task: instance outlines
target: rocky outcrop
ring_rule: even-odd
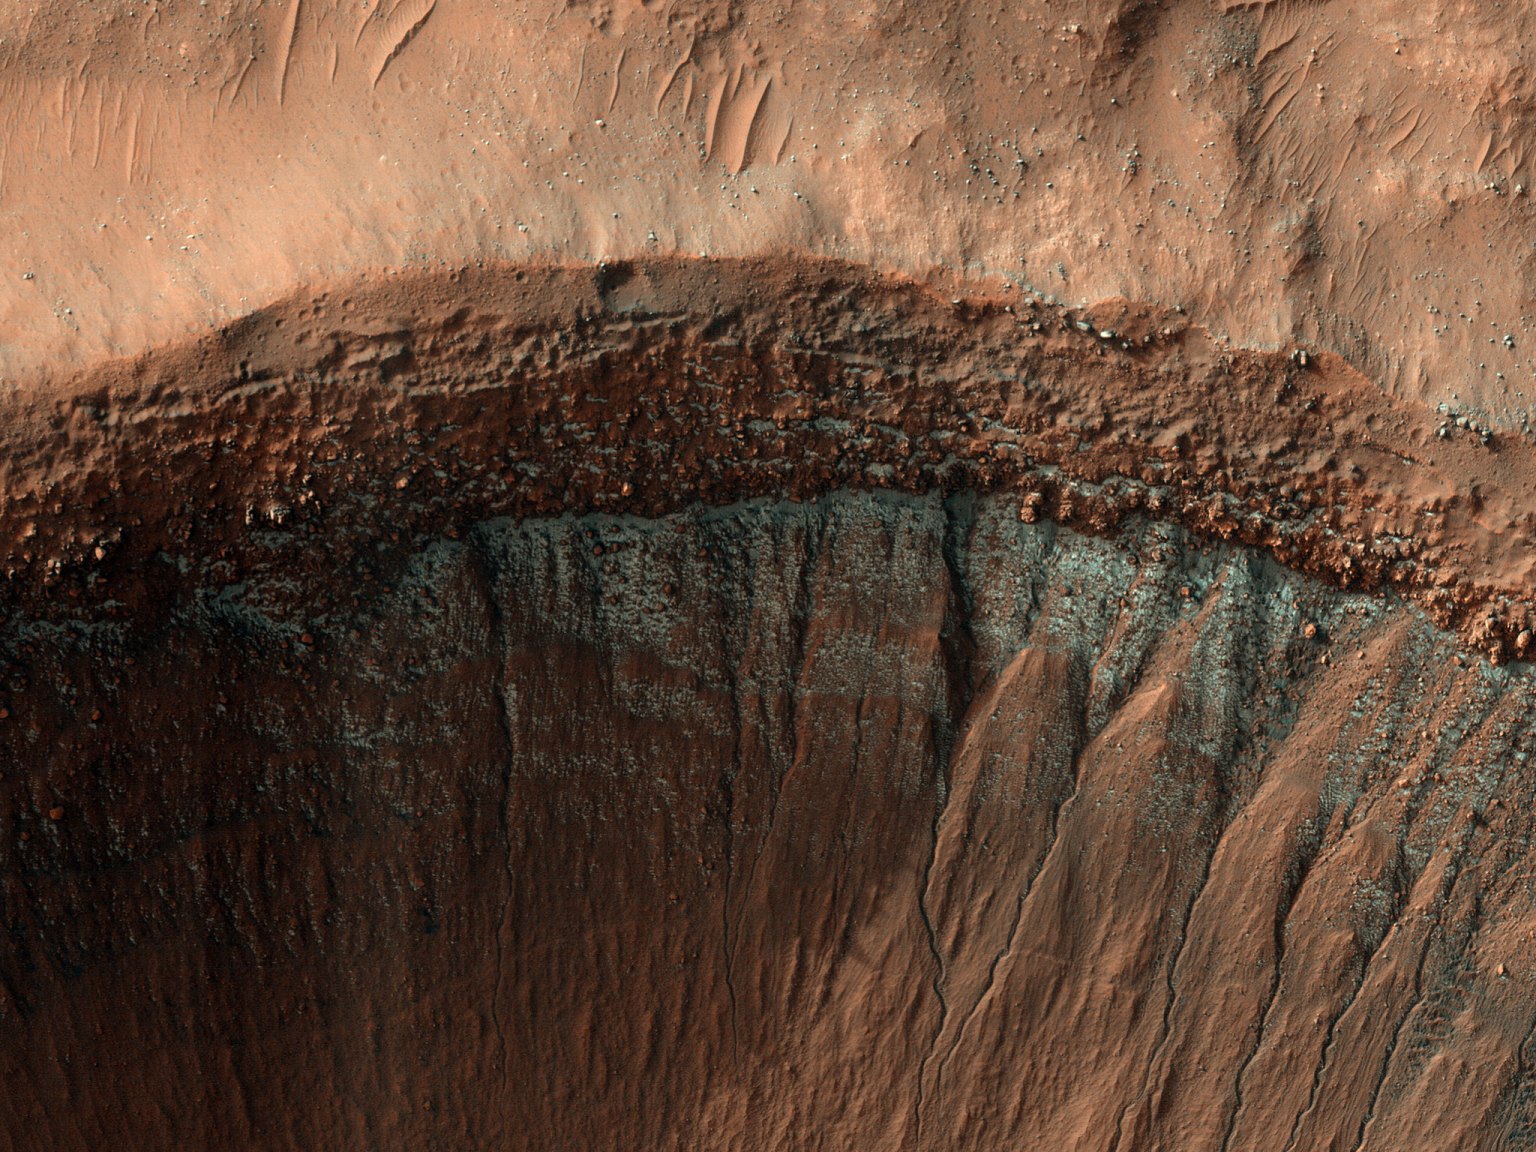
[[[1234,351],[1183,318],[1116,303],[1091,312],[1063,309],[1026,294],[960,295],[960,284],[913,284],[840,263],[786,260],[657,262],[584,269],[489,267],[304,294],[209,338],[96,368],[51,391],[14,397],[0,439],[0,467],[12,498],[0,507],[0,596],[57,620],[88,604],[116,603],[128,615],[160,597],[170,558],[219,587],[275,564],[296,575],[325,540],[325,561],[365,556],[487,519],[601,511],[659,516],[691,505],[758,497],[810,499],[842,487],[919,493],[968,488],[1013,494],[1019,515],[1103,533],[1136,514],[1179,524],[1206,538],[1249,544],[1344,589],[1400,590],[1495,661],[1536,653],[1536,589],[1529,562],[1536,522],[1522,493],[1536,478],[1536,444],[1390,400],[1337,357]],[[314,572],[303,597],[347,595]]]

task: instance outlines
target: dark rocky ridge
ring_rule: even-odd
[[[1089,313],[1048,307],[1033,297],[895,280],[843,263],[764,259],[751,261],[660,261],[589,268],[478,267],[303,294],[204,339],[12,394],[0,440],[0,475],[10,496],[0,510],[0,600],[58,620],[103,606],[129,616],[186,578],[222,587],[274,563],[297,577],[323,539],[326,558],[352,557],[354,575],[387,544],[409,552],[418,540],[488,519],[602,511],[659,516],[691,505],[762,497],[809,499],[839,488],[1012,492],[1021,515],[1102,533],[1135,514],[1178,523],[1205,537],[1249,544],[1344,589],[1398,589],[1495,661],[1528,656],[1536,643],[1536,517],[1524,495],[1536,478],[1536,443],[1514,432],[1491,439],[1387,396],[1336,357],[1234,350],[1173,314],[1108,300]],[[306,601],[348,599],[351,584],[295,579]]]
[[[653,1148],[658,1147],[1504,1148],[1530,1146],[1532,1129],[1531,677],[1524,666],[1459,665],[1450,641],[1403,604],[1333,592],[1251,553],[1136,520],[1107,540],[1020,521],[1012,497],[861,495],[682,512],[656,521],[604,516],[482,523],[417,549],[319,633],[281,568],[220,589],[192,585],[136,618],[83,628],[8,621],[28,685],[3,727],[3,890],[4,1138],[9,1147]]]

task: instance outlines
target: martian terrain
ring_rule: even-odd
[[[1446,0],[1022,0],[1016,3],[817,0],[0,0],[0,1150],[723,1152],[1040,1149],[1103,1152],[1489,1152],[1536,1148],[1536,77],[1536,7]]]

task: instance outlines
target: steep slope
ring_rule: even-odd
[[[60,631],[11,622],[40,702],[7,718],[4,828],[4,1132],[11,1147],[652,1147],[1505,1148],[1530,1146],[1532,1003],[1530,817],[1533,682],[1528,670],[1459,662],[1446,638],[1405,605],[1332,592],[1243,549],[1201,547],[1182,531],[1139,522],[1102,541],[1019,520],[1012,500],[843,494],[809,504],[754,503],[651,520],[601,516],[484,524],[424,547],[315,638],[281,571],[219,592],[190,587],[152,619]]]

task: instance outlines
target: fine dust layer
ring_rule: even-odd
[[[34,389],[33,372],[147,350],[179,335],[219,327],[313,283],[377,271],[516,262],[826,254],[914,276],[936,267],[1033,289],[1074,305],[1121,296],[1155,307],[1181,306],[1240,348],[1319,347],[1345,357],[1398,399],[1452,407],[1500,428],[1530,431],[1536,352],[1533,202],[1536,6],[1463,0],[868,0],[182,0],[7,3],[0,7],[0,384]]]
[[[1462,660],[1450,638],[1401,600],[1337,592],[1256,552],[1134,517],[1105,537],[1020,520],[1013,496],[838,492],[807,503],[756,501],[647,519],[602,514],[478,522],[402,549],[328,555],[322,534],[309,567],[268,566],[227,581],[174,580],[130,619],[104,608],[65,622],[9,617],[0,801],[0,1140],[9,1148],[633,1149],[638,1148],[1510,1149],[1536,1145],[1531,814],[1536,683],[1527,667]]]

